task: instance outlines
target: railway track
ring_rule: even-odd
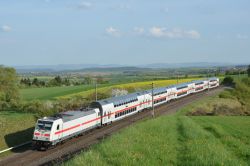
[[[147,110],[121,120],[113,123],[110,125],[97,129],[91,131],[82,136],[69,140],[63,144],[59,145],[55,148],[47,151],[37,151],[28,146],[26,151],[21,153],[16,153],[4,159],[0,160],[0,166],[8,165],[15,166],[23,166],[46,165],[50,165],[59,164],[71,158],[82,151],[88,150],[90,146],[97,143],[101,141],[112,134],[119,131],[124,128],[133,124],[134,123],[150,118],[152,116],[150,110]],[[157,107],[155,109],[155,117],[160,116],[166,114],[173,114],[181,108],[191,103],[196,100],[200,99],[207,96],[211,96],[224,90],[224,87],[219,87],[212,90],[202,92],[185,97]]]

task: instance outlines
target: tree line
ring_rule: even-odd
[[[108,81],[103,79],[101,76],[96,77],[95,81],[93,80],[95,79],[89,76],[85,76],[83,79],[83,81],[77,80],[79,81],[73,81],[68,78],[63,78],[60,76],[55,76],[54,78],[47,81],[41,80],[43,79],[35,78],[32,79],[28,78],[21,78],[20,83],[21,87],[46,87],[63,86],[67,86],[84,85],[82,84],[88,85],[92,84],[95,82],[98,84],[103,84],[108,83]]]

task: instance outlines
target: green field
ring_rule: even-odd
[[[218,97],[210,97],[194,103],[180,110],[177,114],[169,116],[165,116],[141,122],[133,126],[127,128],[98,144],[93,146],[89,151],[83,152],[78,156],[67,162],[63,165],[250,165],[250,132],[249,128],[250,124],[250,118],[247,116],[184,116],[189,111],[193,111],[195,108],[208,105],[218,101]],[[224,103],[229,101],[220,101]]]
[[[35,119],[33,114],[24,113],[8,112],[0,112],[0,151],[13,146],[18,145],[27,141],[30,141],[32,138],[33,128],[35,124]],[[11,153],[10,151],[2,154],[0,156],[1,157],[5,156]]]
[[[140,82],[130,83],[115,85],[107,87],[98,88],[98,92],[101,93],[109,93],[113,90],[111,89],[126,89],[130,93],[134,91],[139,91],[152,88],[151,87],[152,81],[143,81],[145,82]],[[79,96],[86,97],[93,93],[94,93],[94,89],[90,90],[89,90],[82,92],[77,93],[61,96],[57,97],[59,98],[71,98],[75,96]],[[158,81],[153,81],[156,88],[157,87],[167,86],[170,85],[177,84],[177,80],[156,80]],[[190,78],[186,79],[183,79],[179,80],[179,83],[188,82],[196,79],[194,78]]]
[[[73,86],[55,87],[35,88],[33,88],[21,89],[20,92],[22,99],[27,100],[32,100],[36,99],[41,100],[53,100],[59,98],[70,98],[76,96],[81,96],[86,97],[93,93],[94,93],[94,85],[81,85],[79,86]],[[145,89],[150,89],[152,81],[146,81],[142,82],[128,83],[118,85],[108,84],[99,85],[98,88],[98,92],[101,93],[109,93],[114,89],[127,89],[129,92],[142,90]],[[178,82],[175,80],[156,80],[158,81],[154,81],[156,87],[165,86],[173,84],[175,84]],[[194,78],[191,78],[187,79],[183,79],[179,80],[179,83],[186,82],[196,79]]]
[[[52,100],[56,98],[57,97],[72,94],[78,93],[84,91],[91,89],[95,88],[94,87],[93,85],[81,85],[79,86],[73,86],[55,87],[35,88],[33,88],[21,89],[20,92],[22,99],[27,100],[39,99],[40,100]],[[103,84],[102,86],[104,86]]]

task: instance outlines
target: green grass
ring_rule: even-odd
[[[222,103],[236,105],[239,103],[235,103],[230,99],[219,99],[218,96],[213,96],[197,101],[190,105],[183,108],[175,115],[159,117],[155,119],[151,119],[138,123],[123,130],[100,143],[93,146],[87,152],[83,152],[79,155],[63,164],[64,165],[149,165],[209,165],[250,165],[250,116],[185,116],[186,113],[194,110],[199,107],[209,107],[214,104]]]
[[[249,117],[192,117],[173,115],[158,118],[139,123],[134,126],[128,128],[119,133],[112,136],[101,143],[94,146],[87,152],[83,153],[71,160],[65,163],[64,165],[250,165],[250,133],[249,129],[250,123]]]
[[[20,92],[22,99],[27,100],[32,100],[36,99],[41,100],[52,100],[56,98],[57,97],[72,94],[78,93],[84,91],[91,89],[95,88],[94,87],[93,85],[82,85],[78,86],[73,86],[57,87],[53,87],[35,88],[21,89]],[[101,85],[102,87],[106,85]],[[106,86],[108,86],[107,84]]]
[[[24,113],[8,112],[0,112],[0,151],[16,145],[18,145],[27,141],[30,141],[32,138],[33,128],[35,124],[35,119],[33,114]],[[4,153],[0,155],[0,158],[7,155],[11,153],[10,151]]]

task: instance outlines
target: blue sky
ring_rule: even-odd
[[[250,63],[250,0],[244,0],[153,0],[55,0],[0,0],[0,64],[9,65],[43,65],[66,64],[126,64],[131,65],[155,63],[211,62],[244,63]]]

